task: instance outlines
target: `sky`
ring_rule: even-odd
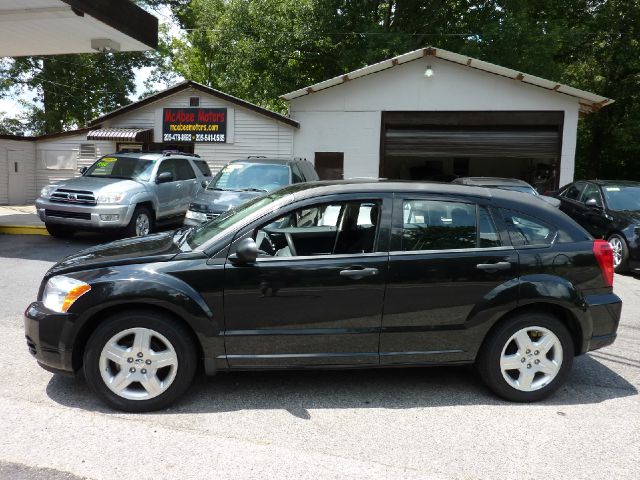
[[[25,91],[16,98],[0,98],[0,114],[4,114],[8,117],[16,117],[24,110],[20,103],[20,99],[31,102],[34,96],[33,92],[29,91]],[[141,94],[145,91],[144,82],[150,75],[152,71],[152,67],[143,67],[135,71],[135,77],[136,89],[134,95],[130,97],[132,101],[137,100]],[[158,10],[148,10],[159,19],[160,23],[170,25],[170,33],[173,35],[178,35],[180,31],[179,27],[172,21],[170,8],[166,7],[162,7]],[[154,84],[153,88],[157,90],[165,88],[164,84]]]

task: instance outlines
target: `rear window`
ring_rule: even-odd
[[[203,175],[207,177],[211,177],[212,173],[206,161],[202,160],[194,160],[194,163]]]
[[[557,229],[538,219],[518,212],[503,209],[501,211],[506,224],[510,239],[514,246],[521,246],[538,245],[543,246],[552,244],[556,237]]]

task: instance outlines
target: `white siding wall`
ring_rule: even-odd
[[[289,125],[194,89],[189,89],[184,91],[111,119],[103,123],[103,128],[153,128],[155,137],[154,142],[162,143],[162,108],[188,108],[190,96],[200,96],[200,108],[228,108],[227,131],[227,143],[195,143],[195,152],[207,161],[214,173],[231,160],[252,155],[261,155],[278,158],[293,156],[293,137],[295,128]]]
[[[35,142],[24,140],[17,141],[0,139],[0,204],[7,205],[9,201],[8,194],[9,170],[7,152],[11,150],[23,151],[22,157],[24,168],[26,196],[28,203],[35,199],[37,190],[35,182]]]
[[[73,135],[38,141],[36,142],[36,161],[35,178],[36,192],[46,185],[77,176],[79,175],[78,168],[84,166],[89,166],[98,158],[103,155],[113,152],[115,148],[115,143],[111,142],[99,142],[87,141],[86,137],[86,133],[83,134]],[[45,163],[45,156],[59,156],[71,157],[76,165],[75,169],[47,169]],[[91,159],[78,159],[78,154],[81,143],[94,143],[96,146],[96,157]]]
[[[294,136],[294,155],[312,160],[316,151],[344,151],[344,177],[377,177],[379,168],[381,111],[502,111],[531,110],[564,111],[565,119],[562,144],[560,185],[567,183],[573,179],[576,138],[579,104],[576,98],[432,57],[427,57],[324,90],[292,100],[290,104],[291,117],[302,125]],[[424,72],[428,64],[434,69],[434,77],[424,78]]]

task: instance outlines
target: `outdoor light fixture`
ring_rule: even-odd
[[[91,48],[97,51],[102,53],[106,53],[119,52],[120,50],[120,44],[110,39],[91,39]]]
[[[425,69],[424,76],[427,78],[429,78],[433,76],[434,72],[431,66],[427,66],[426,71]]]

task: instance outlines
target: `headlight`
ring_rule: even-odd
[[[47,185],[41,189],[40,196],[44,198],[49,198],[49,197],[57,187],[54,185]]]
[[[99,194],[97,198],[97,203],[109,204],[118,203],[122,201],[125,197],[125,193],[119,192],[112,192],[108,193]]]
[[[195,220],[200,221],[206,221],[207,217],[205,213],[192,211],[193,210],[188,210],[186,214],[186,218]]]
[[[91,290],[91,286],[84,282],[65,276],[55,276],[48,281],[45,287],[43,295],[43,302],[46,307],[51,310],[62,313],[66,313],[73,303],[80,297],[87,292]]]

